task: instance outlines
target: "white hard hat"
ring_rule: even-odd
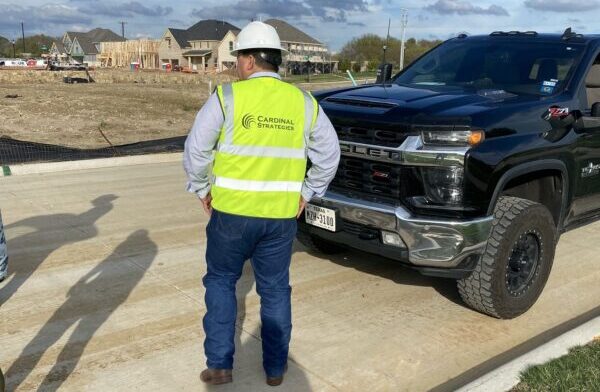
[[[288,52],[281,45],[280,39],[278,34],[274,27],[259,21],[255,21],[250,23],[241,30],[234,45],[234,49],[231,53],[231,55],[236,56],[238,51],[250,49],[269,49],[280,50],[284,53]]]

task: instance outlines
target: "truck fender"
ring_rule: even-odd
[[[561,172],[562,180],[562,198],[560,216],[558,227],[559,231],[561,230],[564,219],[568,201],[569,177],[567,168],[564,162],[554,159],[545,159],[523,163],[506,171],[499,179],[494,190],[488,209],[487,214],[492,215],[497,202],[503,190],[510,181],[520,176],[533,172],[549,170],[556,170]]]

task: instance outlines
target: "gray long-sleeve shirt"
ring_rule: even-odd
[[[191,130],[186,140],[183,160],[184,168],[188,176],[187,190],[203,198],[209,193],[211,185],[209,175],[214,156],[213,152],[216,147],[224,120],[223,113],[217,94],[213,93],[198,113]],[[307,149],[307,154],[312,164],[302,187],[302,197],[309,202],[313,196],[322,197],[336,172],[340,157],[340,150],[337,135],[330,121],[320,106],[315,124],[311,132]],[[249,77],[274,77],[280,79],[278,73],[266,72],[258,72]]]

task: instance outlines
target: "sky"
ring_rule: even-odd
[[[390,35],[399,38],[401,34],[401,16],[405,9],[409,17],[405,36],[423,39],[447,39],[463,32],[471,35],[489,33],[493,31],[530,30],[541,32],[562,32],[568,26],[581,33],[600,33],[600,0],[500,0],[484,1],[462,0],[204,0],[179,0],[175,1],[147,0],[118,1],[110,0],[0,0],[0,35],[10,39],[21,37],[21,22],[24,22],[26,35],[41,33],[59,37],[66,31],[87,31],[97,27],[109,28],[120,34],[122,21],[126,22],[125,33],[127,38],[160,38],[167,27],[184,29],[203,19],[225,20],[240,28],[251,20],[282,19],[294,25],[325,44],[333,51],[337,51],[350,39],[369,32],[383,36],[387,34],[388,20],[391,19]]]

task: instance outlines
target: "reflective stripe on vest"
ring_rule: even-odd
[[[263,181],[243,180],[231,179],[223,177],[216,177],[214,185],[219,187],[243,191],[266,192],[300,192],[302,187],[302,182],[284,181]]]
[[[223,212],[239,215],[272,218],[290,218],[296,215],[300,193],[305,175],[308,143],[317,115],[318,105],[310,94],[277,79],[268,77],[262,77],[220,86],[217,91],[225,119],[219,140],[213,171],[212,205],[216,209]]]

